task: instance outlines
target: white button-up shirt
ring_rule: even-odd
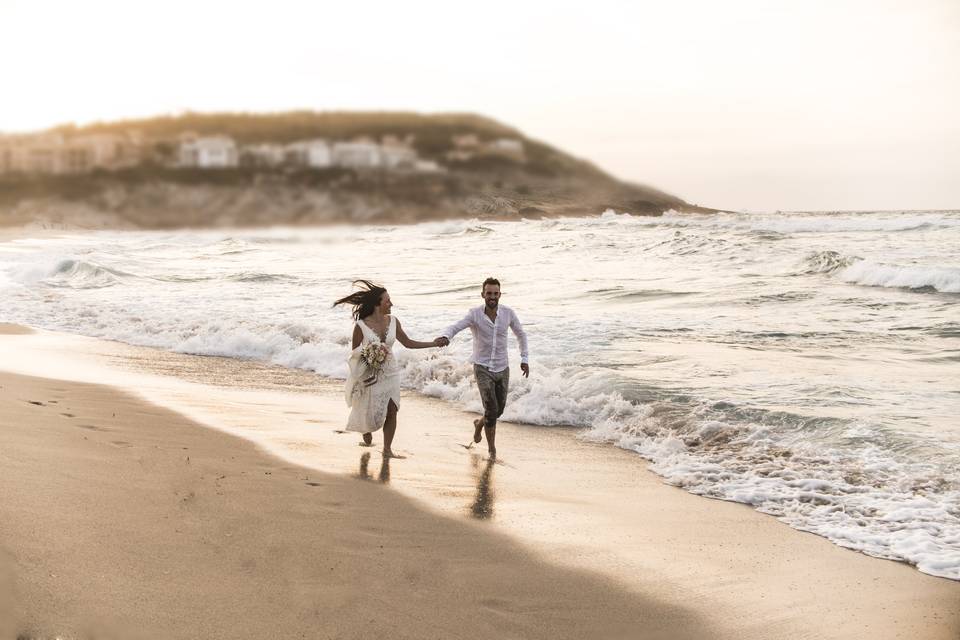
[[[459,332],[469,327],[473,335],[473,351],[471,362],[485,367],[494,373],[508,369],[507,332],[508,327],[513,331],[519,343],[522,363],[528,363],[528,348],[527,337],[519,320],[513,310],[501,304],[498,308],[496,321],[491,321],[485,313],[485,305],[471,309],[464,318],[443,331],[442,335],[451,339]]]

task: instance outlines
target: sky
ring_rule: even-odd
[[[485,3],[423,0],[376,2],[218,1],[0,0],[0,132],[32,131],[55,125],[196,111],[381,110],[481,113],[594,164],[619,178],[660,188],[694,203],[739,211],[960,208],[960,0],[611,0],[535,2],[489,0]]]

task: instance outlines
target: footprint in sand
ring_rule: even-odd
[[[115,445],[115,446],[123,448],[132,447],[132,443],[131,443],[124,441],[111,441],[111,444]]]
[[[110,430],[94,425],[85,424],[81,424],[76,426],[79,428],[96,431],[108,431]]]
[[[480,600],[479,604],[488,609],[499,612],[506,612],[511,610],[511,604],[508,600],[495,598],[489,598]]]
[[[75,414],[69,413],[61,413],[60,415],[67,418],[71,418],[75,417]]]
[[[46,406],[46,404],[42,402],[29,400],[28,403],[39,406]]]
[[[309,486],[312,486],[317,487],[322,486],[322,484],[317,482],[306,482],[305,484]]]

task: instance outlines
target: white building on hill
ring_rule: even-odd
[[[337,166],[352,168],[375,168],[382,165],[382,148],[377,143],[366,141],[354,141],[352,142],[338,142],[333,145],[333,163]]]
[[[314,139],[295,142],[287,145],[285,149],[285,158],[288,163],[298,166],[304,166],[314,168],[325,168],[333,165],[333,151],[327,141],[323,139]]]
[[[15,172],[53,174],[83,173],[96,169],[119,169],[136,165],[140,160],[140,141],[131,135],[105,134],[91,134],[68,137],[60,132],[0,137],[0,173]]]
[[[236,167],[238,163],[238,152],[237,147],[233,139],[226,136],[211,136],[198,138],[181,142],[179,149],[178,163],[180,167],[211,168],[219,168]]]

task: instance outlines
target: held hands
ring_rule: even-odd
[[[444,347],[448,346],[450,342],[448,338],[444,336],[440,336],[433,340],[433,345],[437,347]]]
[[[521,363],[520,366],[522,373],[523,377],[529,377],[529,365],[526,363]]]

